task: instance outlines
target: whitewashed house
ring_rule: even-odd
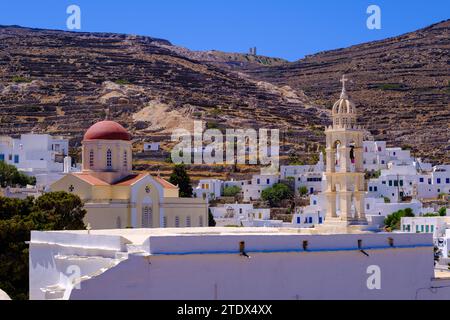
[[[143,144],[143,151],[159,151],[160,149],[160,142],[147,142]]]
[[[0,160],[17,167],[19,171],[36,178],[36,186],[45,188],[62,177],[66,173],[75,171],[79,171],[80,168],[72,167],[71,159],[68,155],[69,148],[69,144],[68,140],[60,137],[54,137],[47,134],[23,134],[20,138],[16,139],[8,136],[0,136]]]
[[[221,197],[223,192],[223,181],[218,179],[201,179],[198,184],[197,187],[193,190],[196,198],[201,198],[211,200],[217,199]]]
[[[60,137],[53,137],[47,134],[23,134],[20,138],[16,139],[6,136],[0,136],[0,160],[13,165],[20,169],[28,171],[40,170],[50,172],[63,172],[63,158],[68,155],[69,147],[68,140]]]
[[[252,179],[251,179],[250,183],[243,186],[243,200],[247,202],[261,199],[261,195],[263,190],[272,186],[280,182],[280,178],[279,175],[269,174],[268,175],[262,174],[257,175],[253,175]]]
[[[315,226],[319,224],[323,224],[325,220],[326,212],[326,198],[323,194],[316,195],[310,195],[310,205],[303,207],[296,207],[294,215],[291,222],[293,227],[304,228],[310,228]]]
[[[387,164],[389,160],[389,155],[386,149],[386,141],[363,141],[363,161],[364,169],[368,171],[376,171],[387,168]]]
[[[441,237],[445,236],[448,225],[450,221],[450,217],[433,216],[429,217],[401,217],[401,231],[409,233],[432,233],[434,238]]]
[[[209,208],[216,222],[216,226],[238,225],[237,226],[243,225],[244,226],[272,226],[270,219],[270,208],[254,208],[253,204],[237,203],[233,204],[225,204],[220,206],[214,207]]]
[[[295,192],[298,193],[300,187],[306,187],[309,194],[317,193],[322,191],[323,182],[324,164],[323,155],[321,152],[319,155],[319,161],[314,165],[298,165],[280,166],[280,179],[287,179],[292,178],[295,182]]]

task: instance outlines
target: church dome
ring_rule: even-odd
[[[84,140],[120,140],[129,141],[131,140],[131,136],[123,126],[116,122],[112,121],[104,120],[106,121],[101,121],[96,123],[89,128],[86,132],[84,136]]]
[[[349,97],[344,97],[340,96],[342,97],[333,105],[332,112],[333,115],[342,114],[356,114],[356,109],[354,103],[347,98]]]
[[[345,84],[348,80],[344,75],[340,81],[342,82],[342,91],[340,97],[333,106],[332,110],[333,126],[343,127],[348,126],[352,126],[356,124],[356,119],[357,117],[355,104],[350,100],[348,96],[346,91]]]

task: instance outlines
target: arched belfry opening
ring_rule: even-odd
[[[364,211],[364,199],[365,189],[363,163],[363,141],[364,131],[357,123],[357,115],[354,103],[350,100],[346,90],[346,85],[347,79],[344,75],[341,80],[342,84],[342,91],[339,100],[333,105],[332,112],[333,124],[326,129],[326,139],[327,143],[326,152],[327,163],[325,175],[326,175],[327,187],[325,194],[327,198],[327,214],[325,222],[335,221],[343,221],[349,224],[363,224],[367,223]]]

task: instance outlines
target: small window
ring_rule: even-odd
[[[440,184],[441,183],[441,179],[439,178],[437,178],[437,184]]]
[[[14,155],[14,163],[17,163],[15,164],[19,163],[19,155]]]
[[[109,149],[108,148],[106,155],[106,164],[107,168],[112,168],[112,151]]]
[[[123,166],[126,170],[128,167],[128,155],[126,150],[124,151],[123,160]]]
[[[89,165],[91,168],[94,167],[94,152],[95,151],[91,150],[89,152]]]
[[[167,228],[167,218],[165,215],[163,218],[163,227],[166,228]]]
[[[176,216],[175,219],[175,227],[178,227],[176,228],[180,227],[180,220],[178,216]]]
[[[199,219],[199,226],[201,227],[205,226],[203,224],[203,216],[200,216]]]
[[[424,182],[424,178],[420,178],[419,181],[420,182],[424,183],[422,182]]]
[[[192,217],[188,216],[186,218],[186,227],[191,227],[191,218]]]

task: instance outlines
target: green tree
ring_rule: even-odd
[[[386,217],[384,221],[386,229],[390,231],[400,229],[401,218],[404,217],[414,217],[414,214],[411,208],[405,208],[407,209],[402,209],[395,212],[394,212]]]
[[[447,211],[446,207],[441,207],[438,211],[439,216],[446,216],[446,209]]]
[[[28,261],[28,245],[24,242],[30,240],[30,234],[31,230],[53,230],[76,229],[84,229],[83,219],[86,212],[82,207],[82,202],[77,196],[63,192],[58,192],[54,193],[48,193],[35,200],[31,197],[23,200],[0,197],[0,288],[6,292],[13,299],[28,299],[28,276],[29,272]]]
[[[308,188],[305,186],[300,186],[298,190],[300,195],[303,196],[307,195],[308,193]]]
[[[279,184],[275,184],[271,187],[267,188],[262,191],[261,196],[264,201],[268,201],[271,207],[275,207],[280,206],[282,200],[289,199],[293,197],[293,193],[291,189],[285,184],[281,183],[277,183]]]
[[[8,186],[13,186],[11,187],[18,186],[23,187],[27,185],[27,184],[31,185],[35,185],[36,181],[35,177],[30,177],[18,171],[16,167],[12,165],[7,164],[3,161],[0,161],[0,186],[4,188]]]
[[[241,192],[241,188],[238,186],[229,186],[224,188],[224,196],[229,197],[233,197],[240,193]]]
[[[212,214],[210,209],[208,209],[208,226],[210,227],[214,227],[216,226],[216,222],[213,215]]]
[[[180,197],[182,197],[187,198],[192,197],[193,191],[190,178],[188,174],[187,173],[186,168],[184,164],[177,164],[174,168],[172,174],[171,174],[169,179],[170,183],[171,183],[178,186],[179,188],[179,193]]]
[[[42,219],[42,214],[45,218],[46,228],[48,230],[76,230],[85,229],[83,219],[87,211],[83,207],[83,203],[79,197],[73,194],[62,191],[58,192],[53,192],[44,194],[35,201],[35,211],[31,214],[32,218],[38,219]]]

